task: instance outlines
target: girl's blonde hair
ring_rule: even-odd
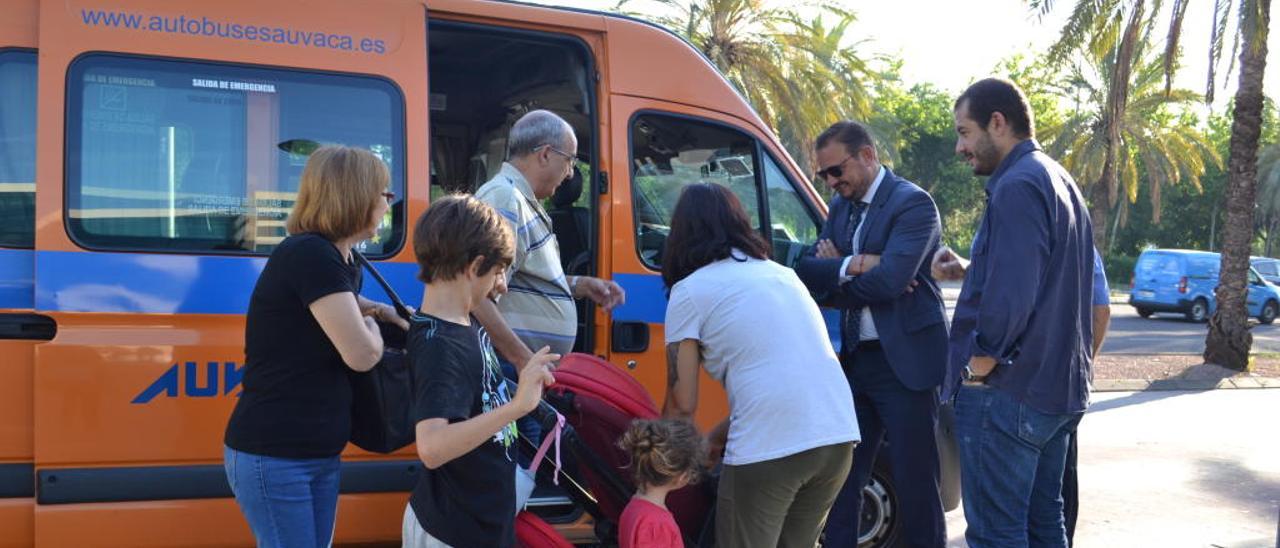
[[[390,183],[390,173],[384,162],[368,150],[340,145],[320,147],[311,154],[301,175],[298,196],[285,224],[289,234],[317,232],[332,242],[353,236],[367,229],[374,211]]]
[[[631,456],[631,467],[637,487],[667,485],[687,473],[690,483],[696,483],[706,461],[706,442],[693,424],[684,420],[654,420],[636,419],[631,424],[618,445]]]

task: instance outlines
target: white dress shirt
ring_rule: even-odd
[[[864,209],[858,222],[858,226],[853,235],[851,244],[852,254],[856,255],[860,253],[860,237],[865,221],[865,217],[886,173],[885,167],[881,166],[876,177],[867,191],[859,201],[869,206]],[[861,310],[860,331],[859,341],[880,339],[869,307],[863,307]],[[854,279],[848,275],[848,267],[853,255],[842,261],[840,269],[840,280],[842,284]]]

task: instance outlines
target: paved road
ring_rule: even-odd
[[[1102,350],[1106,354],[1158,354],[1162,353],[1199,354],[1203,352],[1205,338],[1207,334],[1207,323],[1190,323],[1177,314],[1157,314],[1148,319],[1140,318],[1131,306],[1124,304],[1112,304],[1112,323]],[[1254,339],[1253,352],[1280,352],[1280,321],[1270,326],[1261,325],[1252,321]],[[943,283],[942,287],[949,313],[953,312],[954,302],[959,295],[960,283]]]
[[[1203,392],[1121,392],[1096,394],[1093,407],[1082,423],[1080,443],[1081,511],[1076,540],[1079,546],[1262,548],[1276,546],[1280,529],[1280,436],[1274,421],[1280,414],[1280,390],[1218,390]],[[963,547],[964,513],[958,509],[948,514],[949,546]]]
[[[1112,304],[1112,324],[1102,349],[1103,353],[1144,354],[1171,353],[1199,353],[1203,351],[1207,328],[1207,323],[1192,323],[1175,314],[1157,314],[1147,319],[1140,318],[1131,306],[1124,304]],[[1280,321],[1272,325],[1261,325],[1252,321],[1254,339],[1253,352],[1280,352]]]

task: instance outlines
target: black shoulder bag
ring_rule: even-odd
[[[383,358],[368,372],[348,371],[353,395],[350,442],[366,451],[388,454],[415,442],[415,428],[410,416],[414,389],[412,370],[406,351],[407,333],[395,325],[379,322],[384,342]],[[353,250],[353,255],[363,268],[377,281],[391,301],[398,314],[412,325],[415,321],[412,313],[381,275],[360,253]]]

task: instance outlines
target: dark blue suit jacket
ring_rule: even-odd
[[[840,268],[844,259],[819,259],[812,249],[795,268],[797,273],[821,305],[841,308],[842,315],[857,307],[869,307],[889,364],[902,384],[911,390],[923,390],[940,386],[946,368],[948,339],[944,305],[940,289],[930,273],[930,262],[940,243],[941,229],[939,213],[930,195],[918,186],[894,174],[886,167],[886,173],[867,211],[860,235],[860,252],[881,255],[879,266],[840,285]],[[851,241],[841,235],[848,234],[850,202],[837,195],[830,204],[828,216],[819,238],[831,240],[844,257],[852,254]],[[844,335],[843,340],[857,342],[859,333]],[[905,291],[913,279],[919,283],[912,293]]]

